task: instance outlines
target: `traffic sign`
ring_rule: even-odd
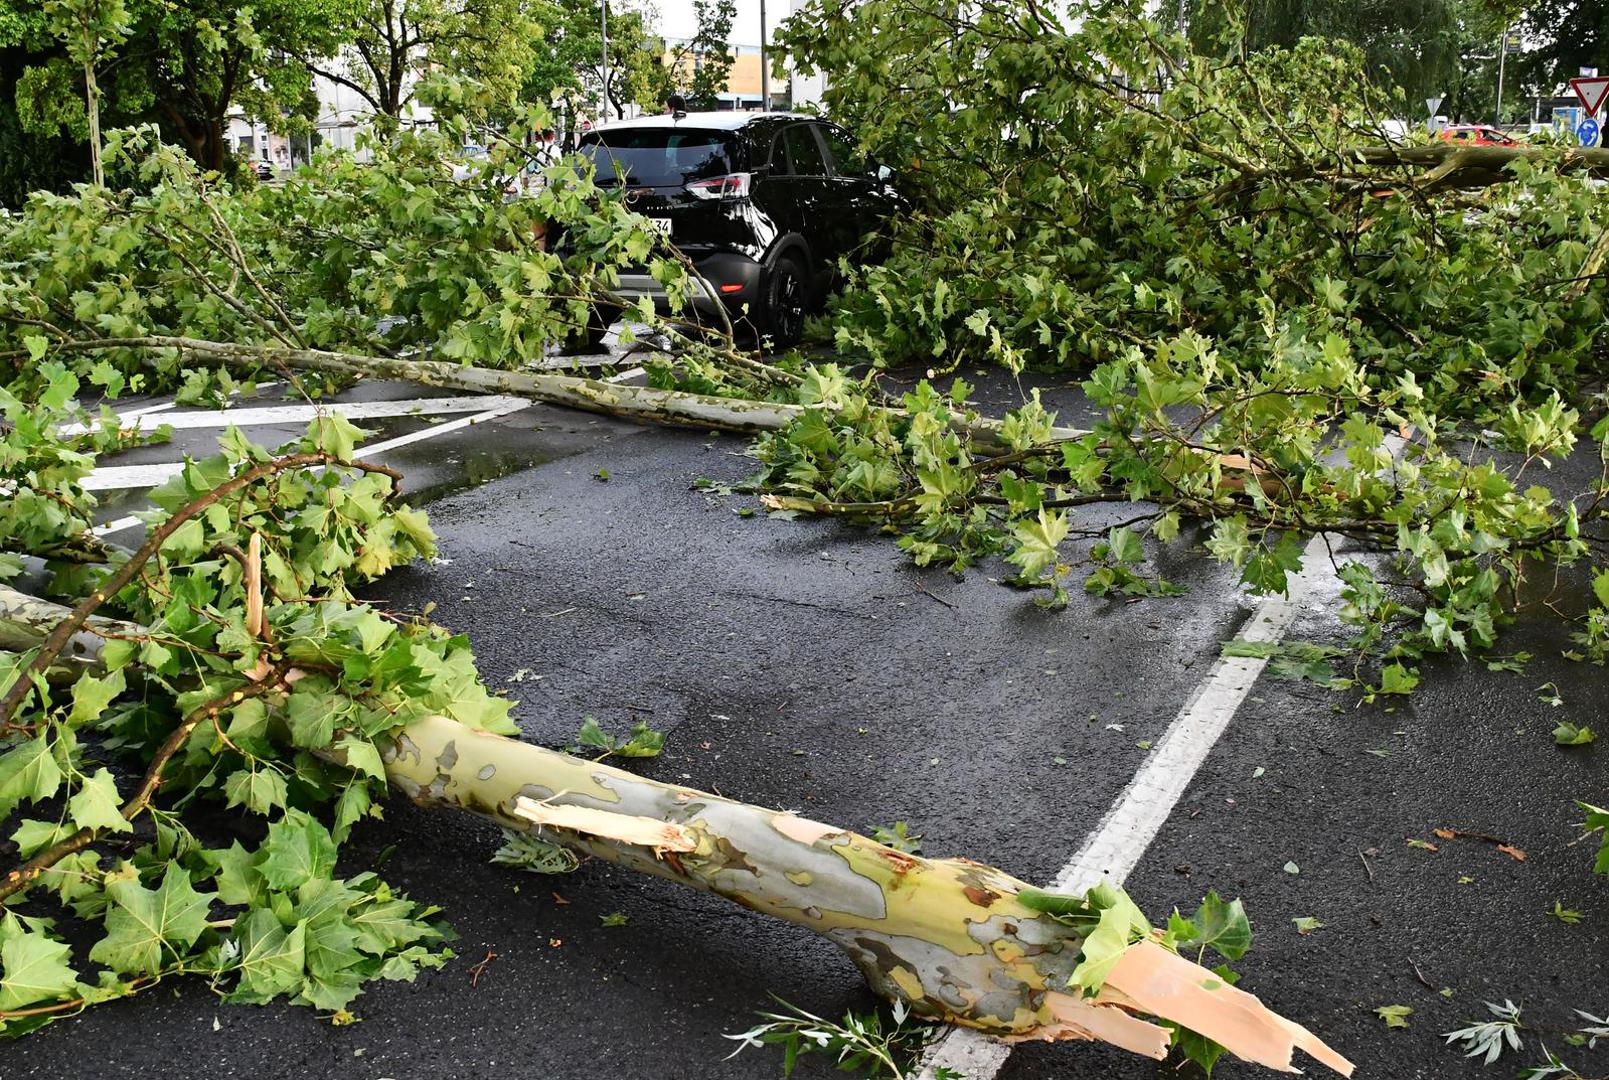
[[[1503,37],[1503,49],[1505,53],[1513,54],[1522,52],[1522,39],[1519,31],[1507,31]]]
[[[1576,136],[1581,146],[1586,147],[1596,146],[1600,133],[1598,123],[1592,119],[1586,119],[1576,128]]]
[[[1595,117],[1609,95],[1609,77],[1589,77],[1570,79],[1570,86],[1585,108],[1589,117]]]
[[[1428,114],[1433,117],[1436,115],[1444,99],[1443,95],[1425,99]]]

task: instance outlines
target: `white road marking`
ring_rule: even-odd
[[[535,402],[530,399],[510,397],[502,399],[502,403],[471,416],[464,417],[391,439],[354,448],[354,454],[375,455],[419,442],[507,415],[531,407]]]
[[[1055,874],[1049,889],[1078,894],[1105,880],[1120,886],[1137,865],[1268,663],[1266,658],[1220,656],[1135,776],[1074,856]],[[1331,580],[1329,549],[1324,534],[1312,536],[1303,551],[1303,570],[1287,581],[1287,594],[1262,596],[1238,636],[1249,641],[1279,643],[1301,607],[1311,604],[1321,582]],[[972,1080],[993,1080],[1004,1066],[1013,1048],[971,1029],[951,1027],[933,1041],[923,1055],[919,1080],[932,1080],[938,1068],[948,1068]],[[1384,442],[1394,462],[1404,449],[1404,439],[1392,434]]]
[[[396,440],[359,448],[366,453],[379,452],[523,409],[532,403],[529,399],[504,395],[467,396],[387,402],[341,403],[333,406],[295,405],[177,414],[143,426],[150,430],[165,422],[177,428],[202,428],[272,424],[307,425],[319,414],[338,413],[350,420],[427,414],[465,412],[480,408],[479,414],[431,427]],[[183,463],[160,463],[147,465],[107,466],[95,469],[82,483],[86,490],[127,490],[157,486],[180,472]]]
[[[484,402],[499,402],[496,406],[471,416],[443,423],[403,436],[355,448],[354,452],[369,455],[382,453],[519,411],[536,403],[532,400],[518,397],[489,395],[478,399]],[[95,470],[87,480],[114,469],[136,469],[163,470],[161,477],[150,483],[125,485],[130,488],[156,486],[182,469],[182,464],[167,463],[157,466],[111,467]],[[92,531],[95,535],[104,536],[144,525],[140,519],[131,514],[95,527]],[[606,381],[623,382],[644,374],[644,368],[635,367],[609,377]],[[172,408],[171,403],[150,409]],[[451,399],[421,399],[429,401],[439,401]],[[137,410],[142,413],[152,410]]]
[[[1121,886],[1155,838],[1268,662],[1266,658],[1220,656],[1119,798],[1076,853],[1052,879],[1050,890],[1080,894],[1104,880]],[[1288,581],[1288,594],[1262,596],[1238,636],[1248,641],[1279,642],[1301,608],[1310,602],[1321,580],[1331,576],[1324,536],[1314,536],[1304,550],[1303,570]],[[940,1066],[951,1069],[973,1080],[991,1080],[1005,1064],[1012,1047],[970,1029],[952,1028],[932,1044],[923,1059],[922,1079],[931,1080]]]
[[[174,408],[171,403],[122,414],[120,418],[128,426],[149,432],[165,424],[177,429],[197,429],[286,424],[305,425],[319,415],[338,412],[349,420],[416,415],[447,415],[494,408],[520,399],[504,395],[476,395],[385,401],[339,403],[334,405],[298,404],[193,411],[157,416],[151,414]],[[79,434],[97,425],[61,425],[62,435]]]

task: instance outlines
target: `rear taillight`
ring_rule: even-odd
[[[734,173],[717,178],[689,183],[684,187],[688,192],[699,198],[707,200],[724,200],[745,198],[750,194],[751,173]]]

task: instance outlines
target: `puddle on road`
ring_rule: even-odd
[[[404,473],[405,501],[416,505],[441,499],[529,469],[571,456],[577,452],[534,446],[511,449],[480,448],[457,450],[450,454],[430,456],[427,447],[421,446],[416,454],[411,447],[386,454],[386,463]]]

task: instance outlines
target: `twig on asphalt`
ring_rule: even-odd
[[[1438,990],[1431,982],[1427,980],[1415,961],[1409,956],[1408,961],[1418,982],[1428,989],[1434,991]]]
[[[1375,883],[1375,875],[1372,866],[1363,850],[1359,850],[1358,855],[1364,866],[1368,875],[1368,878],[1371,883]]]
[[[494,951],[488,950],[483,960],[478,963],[471,968],[471,987],[475,989],[478,985],[478,981],[491,962],[496,959],[498,954]]]

